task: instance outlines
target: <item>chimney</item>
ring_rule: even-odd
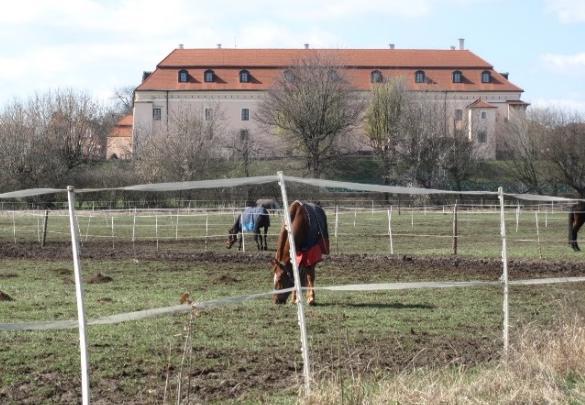
[[[220,43],[217,44],[217,49],[221,49],[222,48],[222,44]]]
[[[389,43],[388,45],[391,50],[395,49],[395,44],[393,43]]]
[[[179,45],[178,43],[178,49],[184,49],[184,44],[180,43]]]
[[[305,43],[304,45],[304,49],[309,49],[309,45],[311,45],[309,43]]]
[[[509,72],[500,72],[501,76],[502,75],[507,81],[509,77]]]
[[[459,50],[463,50],[465,49],[464,46],[464,38],[460,38],[458,39],[459,43]]]
[[[142,82],[143,82],[150,76],[152,72],[148,71],[143,71],[142,78]]]
[[[455,50],[456,49],[455,46],[450,46],[450,50]]]

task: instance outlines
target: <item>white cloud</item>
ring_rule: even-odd
[[[547,11],[554,13],[561,22],[566,24],[573,23],[580,23],[585,22],[585,1],[581,0],[546,0],[546,7]]]
[[[546,66],[554,70],[569,73],[585,74],[585,52],[578,53],[569,55],[555,54],[545,54],[541,56]]]

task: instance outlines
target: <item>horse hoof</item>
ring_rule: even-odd
[[[315,306],[316,304],[315,300],[310,300],[312,301],[308,301],[308,305],[311,306]]]

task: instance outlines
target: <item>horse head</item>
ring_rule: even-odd
[[[292,271],[292,266],[290,261],[284,263],[274,259],[272,261],[274,277],[274,290],[286,289],[294,286],[294,279]],[[276,304],[285,304],[291,292],[288,292],[279,293],[273,295],[273,302]]]

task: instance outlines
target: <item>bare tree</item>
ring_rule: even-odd
[[[209,164],[212,158],[219,157],[219,147],[222,142],[221,112],[217,111],[212,116],[204,117],[199,109],[186,109],[173,114],[169,128],[149,134],[142,134],[143,139],[135,159],[135,166],[138,174],[144,181],[187,181],[200,178],[210,170]]]
[[[49,119],[46,123],[47,137],[53,141],[57,147],[61,158],[68,169],[72,169],[84,163],[103,157],[107,135],[111,127],[112,122],[107,120],[106,110],[85,93],[68,90],[60,90],[53,93],[48,93],[44,96],[36,99],[33,103],[41,110],[46,110],[40,113]]]
[[[438,187],[446,182],[446,173],[443,163],[445,159],[450,145],[446,119],[446,109],[443,104],[420,99],[412,101],[408,104],[399,138],[397,149],[398,162],[401,170],[407,181],[426,188]]]
[[[403,79],[392,79],[382,84],[372,87],[371,96],[365,117],[366,129],[366,133],[370,145],[382,163],[384,184],[389,184],[392,176],[392,172],[399,135],[402,130],[405,107],[408,102],[408,96]]]
[[[250,165],[256,155],[258,148],[255,139],[248,129],[241,129],[234,132],[231,147],[234,151],[239,159],[245,175],[246,177],[250,177]]]
[[[123,86],[115,89],[112,97],[114,104],[113,108],[115,113],[119,115],[126,115],[133,112],[133,107],[134,91],[137,86]]]
[[[313,177],[320,178],[324,163],[335,155],[336,139],[346,134],[359,125],[363,104],[356,96],[348,82],[344,77],[339,65],[335,61],[327,60],[317,55],[301,60],[283,72],[282,76],[275,83],[272,89],[268,91],[255,117],[261,123],[268,127],[282,131],[295,143],[305,158],[307,167]]]
[[[581,198],[585,198],[585,121],[583,117],[575,113],[571,114],[558,111],[556,112],[551,112],[554,127],[548,127],[550,135],[547,139],[546,157],[557,170],[556,174],[556,178],[577,192]]]
[[[57,152],[53,145],[45,135],[42,125],[25,105],[19,102],[14,102],[4,107],[0,115],[0,182],[2,189],[9,190],[42,186],[51,186],[56,184],[62,177],[64,170],[56,156]]]
[[[546,139],[550,134],[553,127],[550,122],[550,115],[547,111],[536,110],[527,115],[522,113],[515,114],[502,126],[504,146],[510,158],[505,162],[515,180],[523,186],[524,191],[542,194],[546,191],[545,189],[550,180],[545,161],[546,155]]]
[[[445,138],[443,145],[445,150],[441,164],[441,166],[445,171],[450,184],[457,190],[462,190],[464,181],[468,180],[477,170],[478,160],[473,143],[467,135],[467,123],[463,122],[459,123],[455,122],[453,126],[453,131],[451,135]]]

